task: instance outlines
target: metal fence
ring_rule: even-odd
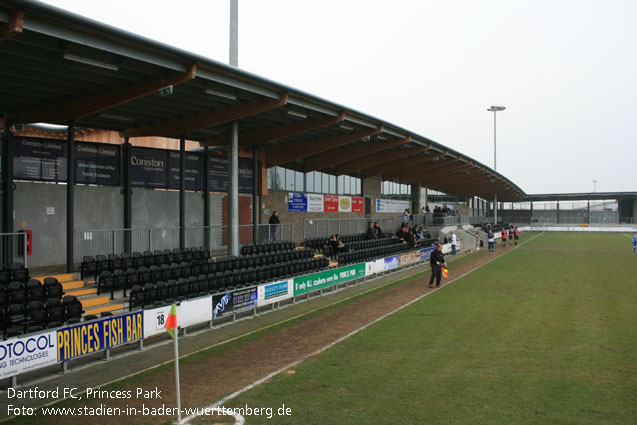
[[[493,219],[482,216],[464,216],[458,215],[452,216],[448,215],[444,217],[441,217],[443,226],[454,225],[470,225],[479,226],[484,223],[487,223]]]
[[[84,256],[106,255],[111,253],[138,252],[178,248],[180,244],[180,228],[149,228],[147,229],[112,229],[78,230],[74,232],[74,262],[80,263]],[[216,251],[227,249],[228,239],[228,226],[185,227],[185,247],[191,247],[208,246],[211,251]],[[289,223],[275,225],[257,225],[257,243],[273,240],[294,240],[293,225]],[[239,225],[239,244],[242,245],[254,242],[254,225]]]
[[[323,237],[329,237],[334,234],[346,235],[362,233],[365,233],[370,222],[378,222],[381,228],[387,232],[394,233],[399,230],[405,219],[403,215],[389,218],[347,218],[325,219],[305,219],[303,229],[303,239],[309,239]],[[416,214],[409,216],[408,221],[409,226],[424,225],[425,227],[469,224],[478,226],[482,223],[487,223],[491,218],[480,216],[467,216],[436,215],[432,213]]]
[[[19,262],[23,263],[25,267],[28,267],[27,242],[27,234],[23,232],[18,233],[0,233],[0,257],[2,260],[2,264],[7,265],[13,262]]]
[[[334,234],[347,235],[362,233],[366,232],[370,222],[378,222],[380,227],[385,231],[391,232],[395,232],[396,228],[402,223],[402,218],[395,217],[391,218],[377,218],[375,219],[361,218],[325,219],[304,219],[303,234],[304,239],[309,239],[323,237],[329,237]]]

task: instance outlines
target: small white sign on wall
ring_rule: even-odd
[[[46,207],[46,215],[55,215],[55,207]]]

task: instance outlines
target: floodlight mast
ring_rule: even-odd
[[[492,106],[486,110],[494,113],[494,170],[497,170],[497,166],[496,131],[496,116],[497,112],[503,111],[507,108],[503,106]],[[494,195],[494,225],[497,224],[497,208],[498,210],[497,201],[497,191]]]

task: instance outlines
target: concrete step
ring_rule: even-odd
[[[65,290],[65,296],[70,295],[72,295],[79,298],[83,296],[96,294],[97,290],[96,288],[84,287],[80,287],[82,288],[74,288],[69,290]]]
[[[94,315],[98,315],[103,312],[108,311],[114,312],[118,310],[122,310],[124,307],[124,305],[120,303],[111,303],[113,304],[108,304],[102,305],[98,307],[87,309],[85,309],[85,315],[93,314]]]
[[[81,302],[84,309],[88,307],[96,307],[105,305],[110,302],[110,297],[107,295],[99,295],[101,296],[93,295],[88,295],[90,296],[85,296],[78,300]]]
[[[45,278],[49,277],[53,277],[57,279],[60,283],[65,282],[72,281],[74,278],[74,274],[70,273],[66,273],[64,274],[51,275],[32,277],[42,283],[43,283]]]
[[[66,281],[62,283],[63,290],[66,292],[66,291],[75,289],[84,288],[85,286],[85,282],[80,280],[75,280],[73,281]]]

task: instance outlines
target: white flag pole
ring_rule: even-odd
[[[178,424],[181,424],[181,411],[180,388],[179,365],[178,337],[179,327],[174,329],[174,345],[175,365],[176,387],[177,406],[178,412]]]

